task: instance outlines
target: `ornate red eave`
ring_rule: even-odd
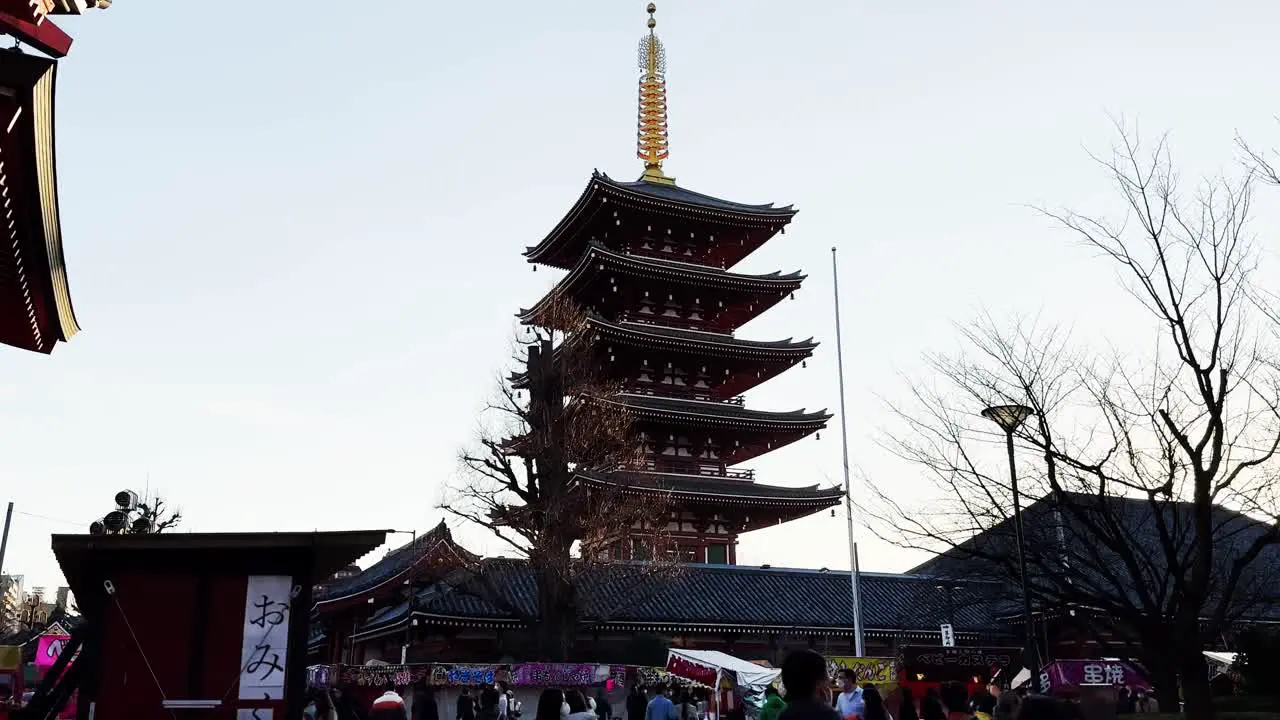
[[[110,4],[110,0],[104,2],[84,0],[0,0],[0,33],[8,34],[55,59],[65,57],[69,52],[73,41],[71,37],[48,18],[49,15],[79,15],[90,9],[105,7]]]
[[[57,61],[13,51],[0,57],[0,215],[0,270],[14,281],[0,289],[0,342],[19,348],[49,354],[58,341],[67,341],[79,331],[70,297],[62,242],[57,185],[54,128],[54,97]]]

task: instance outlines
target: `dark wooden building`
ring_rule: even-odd
[[[662,665],[667,647],[718,649],[744,657],[780,662],[786,650],[811,646],[831,656],[854,655],[850,574],[838,571],[689,563],[659,571],[644,563],[619,561],[579,575],[578,592],[583,615],[577,651],[582,661]],[[525,618],[536,617],[536,580],[525,561],[507,558],[480,559],[454,544],[443,524],[383,558],[360,574],[317,587],[308,654],[309,663],[420,662],[536,662]],[[953,623],[959,645],[1008,645],[1010,634],[999,618],[1017,612],[998,587],[982,583],[940,580],[928,576],[863,573],[861,587],[868,656],[892,657],[903,645],[941,644],[940,625]]]

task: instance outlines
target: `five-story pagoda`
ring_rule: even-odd
[[[638,155],[645,163],[640,180],[623,183],[596,171],[573,208],[542,241],[524,252],[529,262],[569,271],[539,303],[519,314],[521,322],[532,325],[559,297],[570,298],[588,313],[588,332],[594,332],[604,372],[625,390],[610,401],[625,404],[642,444],[642,467],[610,472],[579,472],[578,481],[638,495],[663,494],[673,514],[668,524],[681,561],[735,565],[738,534],[788,521],[834,506],[843,498],[840,488],[780,487],[755,483],[754,472],[738,465],[822,429],[831,416],[825,412],[747,410],[741,394],[805,360],[818,344],[812,340],[755,341],[735,338],[734,331],[798,290],[805,276],[799,273],[754,275],[734,272],[730,269],[786,227],[797,212],[792,208],[734,203],[684,189],[662,171],[668,148],[663,46],[653,31],[655,6],[650,3],[649,33],[641,39]],[[612,551],[617,558],[639,557],[643,551],[626,543]]]

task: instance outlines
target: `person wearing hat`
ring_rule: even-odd
[[[405,705],[401,696],[393,689],[389,689],[374,701],[367,720],[407,720]]]

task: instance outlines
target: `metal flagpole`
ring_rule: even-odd
[[[859,657],[864,657],[864,643],[860,602],[860,583],[858,557],[854,534],[852,492],[849,464],[847,419],[844,378],[837,262],[837,249],[832,247],[833,294],[835,311],[836,341],[840,401],[842,456],[850,563],[851,595],[854,620],[855,654]]]

